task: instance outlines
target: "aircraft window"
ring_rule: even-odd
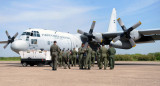
[[[35,33],[32,35],[36,37],[36,34]]]
[[[40,37],[40,34],[37,34],[37,37]]]
[[[32,36],[36,37],[40,37],[40,35],[38,31],[32,31]]]
[[[37,39],[31,39],[31,44],[37,44]]]
[[[40,35],[38,31],[37,32],[37,37],[40,37]]]
[[[26,35],[30,35],[30,32],[26,32]]]
[[[26,32],[23,32],[22,35],[26,35]]]

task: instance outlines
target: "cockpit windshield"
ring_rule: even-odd
[[[30,35],[30,32],[23,32],[22,35]]]
[[[37,31],[32,31],[32,36],[36,37],[40,37],[40,33]]]
[[[23,32],[22,35],[26,35],[26,32]]]
[[[30,32],[27,32],[26,35],[30,35]]]
[[[36,37],[40,37],[40,33],[37,31],[32,31],[31,33],[29,32],[23,32],[22,35],[24,35]]]

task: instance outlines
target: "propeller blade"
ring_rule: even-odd
[[[119,24],[123,30],[124,31],[126,31],[126,28],[124,24],[120,18],[117,19],[117,20]]]
[[[8,42],[4,47],[4,50],[9,44]]]
[[[129,40],[131,45],[133,46],[131,47],[135,47],[136,45],[135,41],[131,38]]]
[[[96,21],[93,21],[89,32],[91,35],[93,32],[93,30],[95,26]]]
[[[115,37],[112,41],[115,42],[119,40],[120,38],[120,36]]]
[[[16,38],[18,34],[18,32],[12,37]]]
[[[135,24],[127,30],[129,31],[127,32],[130,32],[142,24],[141,23],[139,20],[139,22]]]
[[[7,30],[6,29],[6,34],[8,38],[8,39],[12,39],[11,38]]]
[[[78,29],[77,32],[80,34],[84,34],[84,32],[83,31]]]
[[[142,24],[140,21],[139,22],[132,26],[132,28],[136,28]]]
[[[8,41],[0,41],[0,44],[8,43]]]

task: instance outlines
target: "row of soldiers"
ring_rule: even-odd
[[[69,53],[69,49],[65,52],[64,50],[66,49],[61,50],[61,48],[58,56],[58,61],[59,67],[62,67],[64,64],[64,57],[68,57],[68,61],[71,65],[73,67],[74,65],[74,68],[79,61],[79,65],[80,63],[80,57],[81,53],[80,52],[80,47],[78,51],[78,53],[75,49],[74,47],[72,51],[71,49]],[[91,52],[91,63],[93,67],[94,65],[96,55],[96,53],[93,49]],[[77,63],[77,61],[78,61],[78,62]]]
[[[111,45],[110,47],[107,51],[107,48],[103,45],[102,44],[102,48],[98,48],[98,49],[95,53],[94,49],[93,51],[89,45],[88,44],[87,48],[84,48],[84,44],[82,44],[82,46],[78,49],[78,53],[75,49],[75,47],[73,50],[69,50],[69,49],[65,51],[65,49],[61,50],[59,48],[56,44],[56,41],[53,42],[55,43],[51,46],[50,50],[52,58],[53,66],[52,65],[52,70],[57,70],[57,61],[60,67],[63,65],[66,70],[66,66],[68,66],[69,70],[71,68],[70,66],[70,62],[72,66],[76,66],[77,62],[77,55],[78,57],[79,65],[79,69],[91,69],[91,63],[93,67],[94,66],[95,58],[96,57],[97,57],[97,61],[99,69],[103,69],[102,68],[104,64],[104,68],[106,71],[107,66],[110,66],[110,69],[113,69],[114,67],[114,56],[116,52],[114,48]],[[58,62],[57,60],[58,58]],[[108,62],[109,60],[109,64]]]

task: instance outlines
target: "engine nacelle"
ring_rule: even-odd
[[[113,42],[110,43],[113,47],[123,49],[128,49],[132,48],[132,47],[129,41],[123,41],[119,40],[115,42],[111,41]]]
[[[138,31],[139,30],[134,29],[136,30],[131,31],[130,35],[132,39],[133,38],[135,40],[137,40],[141,38],[141,36]]]
[[[101,43],[103,39],[102,36],[102,34],[100,33],[93,33],[94,37],[95,37],[94,41]]]

